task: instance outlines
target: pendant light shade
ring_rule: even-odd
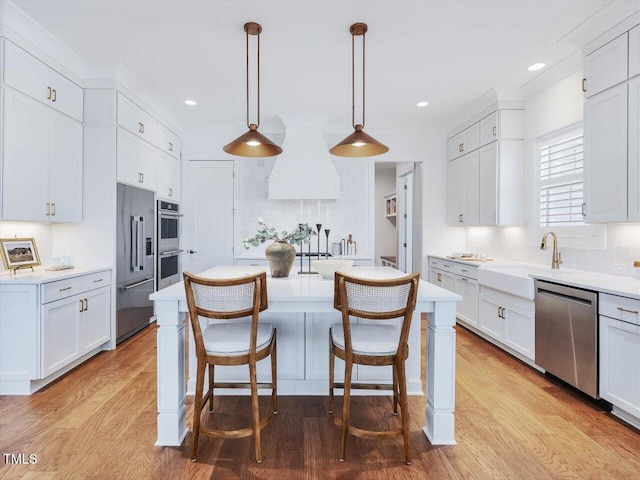
[[[389,148],[372,137],[363,131],[365,123],[365,34],[368,29],[367,25],[363,23],[355,23],[350,28],[350,32],[352,36],[352,124],[355,131],[329,150],[331,154],[344,157],[367,157],[379,155],[388,152]],[[356,124],[355,119],[355,36],[362,36],[362,123]]]
[[[233,155],[245,157],[268,157],[280,154],[283,150],[277,145],[259,132],[258,128],[260,120],[260,34],[263,28],[257,23],[253,22],[249,22],[244,25],[244,30],[246,34],[246,118],[249,131],[223,147],[224,151]],[[257,119],[256,123],[250,123],[249,118],[249,35],[257,35]]]

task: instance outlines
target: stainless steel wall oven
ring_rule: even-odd
[[[158,200],[158,217],[157,221],[158,235],[158,249],[157,262],[158,266],[157,285],[158,290],[181,281],[181,271],[180,224],[181,216],[178,204]]]

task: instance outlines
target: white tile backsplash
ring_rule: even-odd
[[[268,181],[275,159],[245,159],[235,162],[236,182],[238,190],[236,197],[236,217],[239,242],[243,239],[254,235],[258,226],[257,218],[262,217],[267,225],[275,227],[280,231],[290,231],[300,223],[308,223],[315,228],[315,223],[321,223],[320,249],[323,253],[326,248],[327,208],[329,212],[329,251],[333,242],[337,242],[351,234],[357,243],[358,254],[370,255],[369,234],[369,211],[370,167],[367,159],[355,159],[333,158],[341,183],[341,194],[339,200],[268,200]],[[240,242],[236,247],[236,255],[253,254],[263,251],[269,243],[245,251]],[[311,244],[312,251],[317,251],[317,237],[313,237]],[[309,175],[314,175],[310,170]]]

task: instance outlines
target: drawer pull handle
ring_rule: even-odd
[[[465,269],[461,269],[462,272],[467,272],[469,271]]]
[[[98,283],[103,281],[103,280],[101,277],[100,279],[94,280],[93,283]]]
[[[67,287],[59,289],[60,292],[71,290],[73,288],[70,286],[68,287]]]
[[[617,307],[618,310],[622,312],[625,312],[635,314],[637,315],[639,312],[636,310],[632,310],[626,309],[622,307]]]
[[[461,280],[465,282],[468,282],[468,279],[464,277],[460,277],[460,281]]]

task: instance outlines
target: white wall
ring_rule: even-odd
[[[380,265],[380,256],[397,256],[397,241],[396,218],[387,218],[386,213],[385,196],[392,193],[396,192],[396,175],[395,168],[391,169],[387,168],[376,168],[375,181],[375,247],[374,264]]]
[[[583,99],[581,91],[582,70],[573,73],[538,93],[527,98],[525,102],[525,169],[526,177],[524,197],[525,213],[525,223],[523,227],[471,227],[466,229],[466,251],[473,251],[477,245],[486,249],[490,257],[494,257],[547,265],[551,265],[551,250],[543,251],[539,250],[540,239],[535,224],[537,220],[532,206],[535,193],[532,187],[532,177],[534,173],[535,151],[535,139],[583,120]],[[640,269],[633,268],[632,261],[640,259],[640,224],[606,224],[606,242],[602,249],[586,248],[568,248],[559,241],[559,248],[564,260],[563,267],[605,273],[625,275],[640,275]]]

